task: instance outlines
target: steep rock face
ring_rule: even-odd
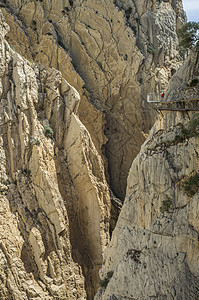
[[[185,62],[179,69],[172,78],[172,79],[169,83],[167,92],[165,96],[166,101],[172,100],[193,99],[199,99],[199,53],[192,51]]]
[[[199,236],[198,207],[199,192],[198,188],[199,176],[199,143],[198,134],[199,115],[194,112],[182,112],[164,111],[159,117],[142,147],[141,151],[134,161],[130,170],[128,178],[126,198],[110,243],[105,253],[104,263],[101,272],[101,287],[94,299],[172,299],[198,299],[199,295],[198,285],[199,281],[199,249],[198,240]],[[194,55],[191,59],[188,59],[189,64],[185,63],[187,69],[184,73],[184,87],[188,85],[192,79],[198,76],[198,67],[193,72],[193,66],[198,66],[198,56]],[[176,82],[175,77],[170,83],[170,87],[174,86]],[[181,97],[186,94],[186,89],[181,91]],[[180,75],[184,69],[184,65],[179,72]],[[194,88],[199,92],[198,86]],[[186,76],[191,74],[191,78]]]
[[[99,153],[104,153],[108,160],[108,175],[111,187],[118,198],[124,198],[127,174],[133,159],[138,152],[145,138],[145,134],[153,124],[154,114],[146,103],[146,94],[151,91],[159,91],[167,85],[168,80],[175,71],[178,66],[179,59],[178,55],[176,30],[184,16],[181,1],[118,1],[105,0],[101,1],[94,0],[54,1],[22,1],[8,0],[2,4],[6,19],[12,29],[8,37],[9,43],[25,56],[34,60],[54,67],[60,70],[64,78],[77,89],[82,97],[79,108],[79,115],[81,120],[87,128]]]
[[[1,99],[0,104],[0,200],[1,204],[0,249],[1,272],[0,277],[0,299],[86,299],[86,288],[88,299],[92,299],[99,282],[98,271],[102,262],[102,253],[109,240],[109,219],[110,199],[108,187],[105,178],[102,160],[95,147],[87,130],[76,115],[80,98],[78,93],[62,76],[60,72],[52,68],[46,69],[29,62],[12,50],[3,37],[9,29],[0,13],[0,57],[1,61],[0,86]]]

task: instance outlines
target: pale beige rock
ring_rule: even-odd
[[[110,243],[105,252],[101,275],[102,283],[108,275],[107,284],[101,287],[94,299],[137,299],[141,300],[148,299],[195,299],[199,297],[198,285],[199,281],[198,236],[198,208],[199,190],[194,186],[192,176],[198,174],[199,167],[198,152],[199,147],[198,130],[199,114],[195,115],[195,111],[162,111],[151,131],[149,136],[143,145],[139,154],[134,161],[129,172],[125,202],[123,206]],[[198,56],[193,56],[180,71],[185,87],[198,74]],[[196,127],[194,132],[183,136],[182,125],[188,130],[191,124]],[[185,188],[187,180],[192,178],[188,186],[193,190],[192,194]],[[170,87],[177,86],[175,77],[170,82]],[[185,108],[190,108],[190,102],[185,102]],[[183,97],[185,90],[181,89],[181,96]],[[194,88],[199,91],[198,85]],[[184,76],[181,74],[184,69]],[[193,65],[197,67],[193,70]]]
[[[16,255],[18,261],[16,274],[11,270],[6,282],[6,270],[3,275],[2,292],[3,297],[33,298],[85,299],[87,290],[88,299],[93,299],[99,282],[98,271],[102,263],[102,253],[109,240],[109,217],[110,199],[100,155],[105,154],[104,163],[111,186],[115,194],[122,199],[125,191],[127,174],[132,161],[139,150],[154,119],[152,111],[146,102],[146,94],[166,87],[169,79],[179,65],[176,29],[181,21],[183,13],[180,1],[124,1],[120,10],[121,1],[74,1],[73,6],[67,1],[22,1],[9,0],[3,4],[6,17],[11,29],[11,34],[7,34],[10,44],[26,57],[34,59],[35,63],[29,63],[17,54],[2,39],[1,44],[1,82],[0,87],[1,99],[0,123],[2,127],[1,153],[3,162],[0,173],[3,180],[10,180],[11,184],[2,181],[2,193],[12,210],[13,218],[17,215],[14,234],[19,237],[19,228],[22,232],[20,251]],[[141,172],[138,177],[140,188],[136,185],[131,187],[137,198],[133,206],[134,211],[127,205],[129,221],[128,225],[121,220],[126,217],[125,213],[121,213],[119,235],[127,247],[122,246],[115,232],[107,256],[115,262],[107,261],[102,272],[104,278],[107,271],[115,269],[114,275],[103,297],[108,297],[114,289],[119,297],[130,297],[125,293],[131,273],[138,287],[135,296],[141,299],[157,296],[156,282],[162,273],[158,262],[164,259],[168,263],[170,272],[165,271],[164,275],[173,274],[168,280],[169,288],[173,280],[181,280],[176,274],[187,271],[180,266],[187,260],[192,273],[196,275],[197,258],[191,258],[191,253],[197,253],[195,232],[189,228],[189,222],[183,225],[184,230],[189,233],[193,244],[186,241],[178,226],[184,215],[177,215],[176,220],[167,226],[164,218],[163,224],[169,237],[164,240],[161,235],[155,241],[156,229],[151,233],[149,229],[160,214],[159,209],[163,199],[164,191],[176,176],[174,171],[162,173],[169,166],[164,156],[158,152],[161,148],[155,139],[147,151],[155,157],[151,162],[136,159],[133,169],[141,163],[143,172],[148,172],[148,166],[160,170],[160,176],[154,176],[153,185],[157,181],[162,194],[158,199],[154,198],[156,191],[143,193],[144,184]],[[146,263],[150,261],[147,250],[141,254],[132,249],[140,250],[145,246],[147,236],[150,248],[158,241],[158,250],[152,250],[153,269],[149,263],[147,272],[154,271],[156,279],[142,275],[146,265],[137,276],[134,272],[137,266],[131,264],[130,258],[139,265],[139,255],[146,255]],[[9,265],[13,251],[3,245],[2,262]],[[173,227],[177,247],[169,253],[166,246],[173,243],[171,231]],[[183,197],[175,202],[182,208],[187,204],[187,198]],[[174,138],[172,130],[161,139],[171,142]],[[138,237],[143,233],[143,227],[148,229],[141,242]],[[167,292],[166,285],[162,284],[159,289],[163,294]],[[185,153],[187,158],[195,146],[193,144]],[[197,220],[197,215],[192,210],[189,217]],[[26,278],[20,286],[17,276]],[[168,116],[167,125],[173,126],[173,121]],[[46,137],[45,134],[53,135],[49,126],[53,126],[54,136]],[[184,288],[192,292],[190,288],[185,281]],[[134,294],[131,285],[126,292]],[[135,233],[132,226],[141,226]],[[178,149],[179,158],[183,152],[183,148]],[[178,157],[177,167],[181,167],[181,161]],[[2,231],[3,239],[8,230]],[[168,296],[175,296],[173,289]],[[76,91],[72,86],[78,89],[81,99]],[[44,65],[56,68],[46,69]],[[86,280],[84,285],[82,271]],[[8,214],[10,208],[4,210]],[[191,169],[195,161],[190,164]]]
[[[146,95],[150,92],[159,92],[166,87],[170,78],[180,64],[180,60],[177,47],[178,41],[176,32],[182,22],[185,18],[181,0],[169,1],[121,1],[75,0],[71,5],[69,1],[22,1],[10,0],[5,3],[4,11],[6,15],[6,19],[11,28],[11,32],[8,36],[10,43],[14,45],[19,52],[28,57],[30,48],[34,61],[54,67],[60,70],[64,78],[77,89],[81,97],[79,108],[79,118],[90,132],[93,141],[100,155],[105,155],[104,161],[111,187],[118,198],[124,199],[127,175],[131,164],[145,139],[145,135],[154,122],[154,113],[146,102]],[[9,9],[9,4],[12,8],[12,14],[17,14],[18,19],[15,25]],[[21,47],[15,40],[22,40],[26,46]],[[19,31],[15,30],[18,25]]]
[[[0,208],[0,254],[1,270],[0,299],[87,299],[85,288],[88,294],[88,299],[92,299],[99,282],[98,271],[102,263],[102,253],[109,240],[109,216],[110,200],[108,187],[105,178],[103,164],[88,132],[76,115],[78,108],[80,97],[76,89],[66,81],[58,70],[52,68],[46,69],[28,61],[12,50],[6,41],[0,36],[1,47],[0,52],[2,67],[0,76],[1,86],[0,143]],[[72,146],[68,141],[72,139],[73,129],[72,123],[75,117],[76,123],[76,135],[86,142],[77,150],[79,157],[87,156],[87,167],[83,170],[83,166],[79,160],[80,171],[79,182],[83,183],[80,190],[73,171],[79,159],[67,154]],[[74,243],[74,234],[79,242],[85,239],[83,250],[90,260],[90,264],[74,254],[82,251],[82,244]],[[0,26],[7,28],[4,24],[0,13]],[[82,272],[89,274],[85,282]],[[74,189],[73,195],[64,189]],[[85,202],[87,206],[89,214],[85,215]],[[97,219],[90,217],[98,212]],[[87,234],[83,231],[87,229]]]
[[[99,268],[102,263],[102,254],[109,240],[109,234],[110,202],[109,190],[106,184],[102,160],[97,152],[88,132],[75,114],[72,114],[71,121],[68,131],[69,133],[64,141],[64,146],[67,162],[68,160],[69,171],[73,179],[74,186],[77,194],[77,198],[73,205],[74,205],[74,214],[79,216],[78,221],[84,241],[87,246],[89,257],[93,267],[92,273],[92,283],[95,289],[95,293],[99,282]]]
[[[199,54],[194,51],[191,51],[190,55],[187,57],[184,63],[174,75],[169,83],[167,92],[165,96],[166,101],[173,100],[182,100],[182,99],[186,100],[195,99],[199,99],[199,94],[197,80],[199,81],[199,76],[198,72],[199,66],[199,60],[198,58]],[[192,86],[193,80],[196,80],[196,84]]]

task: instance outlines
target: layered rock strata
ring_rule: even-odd
[[[116,196],[123,200],[125,194],[127,174],[133,159],[139,151],[140,147],[153,123],[154,119],[154,113],[146,103],[146,96],[148,92],[159,92],[166,87],[169,79],[178,67],[179,59],[177,47],[178,41],[176,32],[184,17],[181,0],[171,1],[133,1],[107,0],[99,1],[95,0],[35,1],[21,1],[10,0],[1,2],[6,19],[12,29],[7,36],[9,43],[15,47],[17,51],[26,57],[40,63],[49,65],[60,70],[64,78],[77,89],[81,96],[79,111],[80,119],[89,131],[99,154],[103,154],[105,164],[110,185]]]
[[[97,151],[87,130],[76,115],[80,98],[78,93],[62,76],[60,72],[52,68],[46,69],[26,60],[10,48],[4,37],[9,28],[0,13],[0,96],[0,201],[1,205],[0,220],[0,263],[1,267],[0,278],[0,299],[93,299],[99,280],[98,272],[102,262],[102,253],[109,240],[109,220],[110,200],[109,191],[105,178],[102,160]]]
[[[185,111],[162,111],[149,136],[143,145],[139,154],[134,161],[129,172],[126,197],[115,229],[109,246],[106,250],[101,275],[101,287],[94,299],[134,299],[138,300],[151,299],[198,299],[199,295],[198,285],[199,281],[199,246],[198,241],[199,235],[198,208],[199,190],[199,112],[185,110],[189,104],[185,102],[184,107]],[[198,54],[194,54],[185,62],[186,70],[184,66],[177,72],[175,77],[170,81],[169,89],[172,93],[178,75],[183,77],[184,89],[181,89],[181,100],[190,88],[190,82],[197,78],[199,69],[192,66],[198,66]],[[194,89],[199,92],[198,83]]]

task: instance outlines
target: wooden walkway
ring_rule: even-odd
[[[156,103],[156,109],[160,111],[195,111],[199,111],[199,98],[195,98],[195,99],[174,100],[168,101],[163,101]]]

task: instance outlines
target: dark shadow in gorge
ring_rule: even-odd
[[[69,221],[70,238],[72,257],[74,262],[78,263],[82,267],[82,271],[85,279],[85,288],[87,295],[87,300],[93,300],[95,295],[97,291],[98,286],[94,286],[94,279],[96,282],[96,275],[99,283],[99,276],[94,269],[92,261],[89,255],[88,249],[87,245],[80,228],[78,220],[78,216],[75,212],[74,208],[74,204],[73,202],[79,200],[74,187],[72,179],[69,172],[66,159],[65,160],[64,156],[61,150],[55,159],[55,163],[57,172],[57,178],[58,182],[59,190],[64,201],[65,206],[67,213]]]

